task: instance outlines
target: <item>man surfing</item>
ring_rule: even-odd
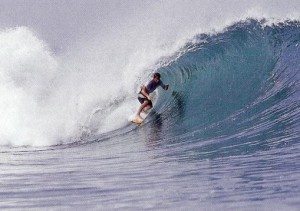
[[[137,114],[133,122],[137,123],[141,123],[143,120],[143,119],[140,115],[142,111],[146,112],[147,111],[153,107],[150,94],[151,93],[159,86],[161,86],[164,90],[168,90],[169,86],[170,85],[166,85],[160,80],[161,76],[159,73],[154,73],[153,76],[153,78],[146,86],[142,85],[138,97],[138,99],[141,104],[137,112]]]

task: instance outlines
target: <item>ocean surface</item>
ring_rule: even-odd
[[[118,87],[108,73],[93,71],[94,63],[85,64],[86,58],[82,54],[63,55],[62,50],[52,51],[27,27],[8,29],[0,33],[1,58],[19,58],[0,61],[1,79],[0,93],[3,101],[0,106],[2,114],[0,137],[0,209],[18,209],[59,210],[63,209],[184,210],[300,210],[300,34],[300,23],[296,20],[287,20],[271,23],[264,19],[244,19],[230,24],[219,31],[196,33],[171,53],[164,53],[141,66],[133,66],[129,56],[120,62],[121,66],[126,63],[128,69],[135,69],[140,71],[124,73],[125,80]],[[170,85],[170,90],[157,89],[155,105],[141,126],[131,124],[129,119],[138,107],[136,91],[140,84],[150,79],[152,72],[161,72],[163,82]],[[79,68],[75,75],[68,69],[82,63],[88,69],[87,74]],[[72,62],[60,62],[69,58],[81,58],[74,66]],[[137,54],[134,58],[146,59],[148,51],[143,54]],[[104,56],[100,60],[108,63],[116,61]],[[104,96],[94,101],[96,95]],[[39,73],[40,68],[48,71]],[[113,67],[106,64],[105,68]]]

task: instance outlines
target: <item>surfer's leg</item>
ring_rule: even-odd
[[[140,114],[144,109],[144,108],[148,106],[148,102],[146,99],[141,105],[137,112],[137,117],[141,118]]]
[[[143,110],[145,112],[146,112],[152,108],[152,106],[148,105],[144,107]]]
[[[153,107],[152,102],[153,101],[148,101],[148,103],[143,109],[144,112],[146,112],[152,108]]]

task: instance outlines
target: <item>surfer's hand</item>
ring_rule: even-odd
[[[146,98],[151,101],[152,99],[152,97],[150,95]]]
[[[168,90],[169,86],[170,85],[165,85],[164,89],[167,90]]]

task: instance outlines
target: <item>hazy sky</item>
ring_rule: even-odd
[[[32,29],[54,49],[69,45],[89,33],[90,37],[121,30],[126,26],[126,28],[135,27],[153,27],[153,30],[171,32],[183,28],[197,29],[209,25],[212,29],[217,19],[236,19],[239,15],[244,17],[246,13],[257,16],[277,17],[293,17],[299,18],[300,4],[300,0],[271,0],[267,1],[257,0],[252,1],[236,0],[221,1],[195,0],[158,0],[156,1],[144,0],[139,1],[129,0],[43,0],[0,0],[0,28],[20,26],[26,26]]]

